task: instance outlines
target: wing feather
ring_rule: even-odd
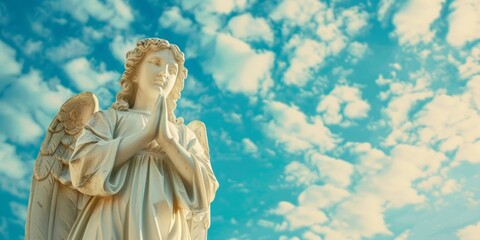
[[[186,126],[194,132],[198,140],[202,146],[208,159],[210,158],[209,152],[209,148],[207,134],[206,127],[204,123],[200,121],[196,120],[195,120],[191,122]]]
[[[190,234],[193,240],[207,240],[207,230],[210,224],[210,214],[209,209],[205,212],[197,213],[189,212],[189,216],[187,221],[189,225],[190,229]],[[208,161],[210,160],[208,141],[206,127],[204,123],[198,120],[194,120],[187,125],[188,128],[194,132],[199,142],[203,148]]]
[[[69,187],[70,179],[68,169],[68,162],[72,154],[77,139],[83,127],[95,111],[98,111],[98,101],[93,93],[85,92],[72,97],[63,104],[59,112],[53,120],[49,127],[37,158],[35,164],[30,197],[29,201],[25,239],[66,239],[79,211],[79,205],[84,206],[84,204],[77,204],[81,200],[83,201],[87,197],[75,190]]]

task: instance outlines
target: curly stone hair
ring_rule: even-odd
[[[125,70],[120,80],[120,84],[122,88],[117,94],[116,98],[116,102],[113,103],[112,108],[123,111],[125,111],[134,106],[137,89],[136,83],[134,81],[137,72],[137,68],[147,54],[153,52],[165,49],[169,49],[171,50],[176,61],[178,63],[179,69],[175,83],[166,101],[168,110],[168,118],[171,122],[178,123],[182,123],[184,119],[180,118],[177,119],[174,113],[176,106],[176,101],[180,98],[184,85],[184,81],[187,76],[187,70],[184,65],[185,59],[183,54],[177,45],[171,44],[166,40],[157,38],[149,38],[138,41],[135,48],[127,52],[126,57]]]

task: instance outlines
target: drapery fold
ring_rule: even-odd
[[[85,194],[92,196],[85,209],[75,224],[71,233],[69,239],[90,239],[99,238],[112,239],[172,239],[190,239],[190,231],[186,218],[193,216],[197,219],[207,220],[210,202],[214,199],[218,184],[209,161],[201,145],[193,132],[184,125],[178,125],[171,123],[177,130],[179,134],[179,144],[189,152],[194,160],[193,181],[191,185],[185,183],[170,160],[155,142],[150,143],[146,148],[136,154],[125,164],[117,168],[113,167],[117,156],[118,148],[123,138],[142,129],[148,120],[148,114],[131,111],[121,111],[111,109],[95,113],[84,129],[77,142],[69,167],[73,187]]]

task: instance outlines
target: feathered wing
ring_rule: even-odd
[[[187,219],[191,232],[192,240],[207,240],[207,231],[210,225],[210,206],[207,211],[200,213],[194,213],[190,212]],[[210,159],[209,149],[206,128],[205,124],[200,121],[196,120],[189,123],[187,127],[194,132],[198,140],[203,148],[205,152],[205,156]]]
[[[79,192],[71,187],[70,177],[68,169],[68,162],[73,152],[76,141],[84,126],[88,121],[94,112],[98,111],[98,102],[96,97],[93,93],[87,92],[83,92],[71,98],[64,103],[50,125],[37,157],[35,164],[28,208],[27,220],[25,228],[25,239],[66,239],[74,222],[78,214],[83,208],[89,197]]]

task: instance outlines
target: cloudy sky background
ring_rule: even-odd
[[[0,239],[22,239],[33,164],[48,125],[66,99],[81,91],[92,91],[98,96],[102,110],[108,108],[114,100],[126,53],[139,38],[160,37],[178,45],[184,51],[189,74],[176,114],[188,121],[199,119],[207,124],[213,167],[221,186],[212,207],[212,225],[209,232],[210,239],[451,239],[472,240],[480,237],[480,40],[480,2],[476,0],[411,0],[405,1],[299,0],[260,1],[246,0],[170,1],[127,2],[119,0],[31,1],[0,1],[0,206]]]

